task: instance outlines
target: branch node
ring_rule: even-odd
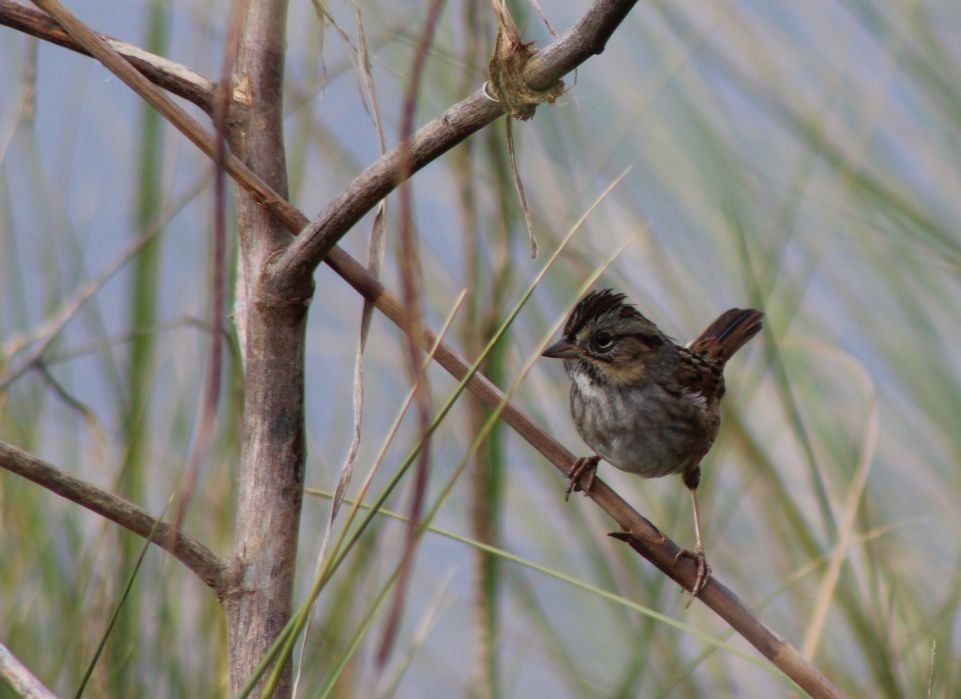
[[[494,0],[493,5],[498,22],[498,27],[493,53],[489,63],[490,80],[484,84],[484,94],[490,99],[503,105],[510,117],[521,120],[528,120],[533,116],[537,105],[543,103],[553,103],[564,91],[564,83],[560,80],[552,86],[540,91],[532,89],[523,77],[523,70],[528,61],[538,52],[533,47],[533,42],[522,42],[515,24],[503,0]]]
[[[632,531],[616,531],[608,532],[607,536],[620,541],[637,546],[648,547],[652,546],[656,547],[663,546],[668,542],[667,538],[651,524],[651,528],[660,538],[655,538],[650,535],[643,535],[636,534]]]

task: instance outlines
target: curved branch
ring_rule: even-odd
[[[220,597],[225,586],[225,565],[219,558],[202,544],[182,532],[178,531],[172,541],[173,527],[166,522],[160,521],[133,503],[68,474],[26,452],[0,441],[0,467],[19,475],[114,522],[126,529],[145,538],[150,537],[152,543],[169,552],[215,591]]]
[[[143,50],[133,45],[100,34],[101,38],[155,84],[195,104],[208,114],[212,112],[215,83],[182,65]],[[0,24],[87,56],[93,55],[77,41],[47,14],[10,0],[0,0]]]
[[[367,213],[405,179],[502,115],[505,107],[488,96],[485,88],[480,88],[417,131],[409,143],[402,143],[369,166],[309,224],[272,266],[272,278],[296,286],[322,262],[342,237]],[[534,55],[524,68],[523,78],[533,90],[544,90],[554,85],[564,76],[593,55],[602,53],[607,41],[635,4],[637,0],[597,0],[577,24],[556,41]]]

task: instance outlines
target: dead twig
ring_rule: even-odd
[[[112,521],[126,529],[142,537],[151,537],[151,542],[167,551],[194,573],[220,596],[225,589],[225,567],[224,562],[201,543],[182,532],[174,534],[171,525],[156,518],[135,504],[66,473],[32,455],[4,442],[0,442],[0,467],[25,478]]]

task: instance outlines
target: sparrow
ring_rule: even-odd
[[[584,492],[590,491],[601,459],[624,471],[650,479],[679,473],[692,498],[696,544],[694,554],[684,549],[678,555],[694,556],[698,575],[691,591],[691,601],[703,590],[711,574],[704,552],[697,492],[701,474],[700,464],[716,439],[720,424],[720,401],[725,392],[723,369],[728,360],[762,328],[760,311],[734,308],[724,312],[687,346],[678,345],[632,305],[623,294],[605,289],[593,291],[580,300],[566,321],[561,339],[542,352],[544,357],[562,359],[570,381],[570,410],[578,433],[595,454],[577,459],[568,475],[570,480],[566,495],[579,488],[585,475]]]

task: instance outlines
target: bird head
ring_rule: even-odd
[[[543,357],[564,359],[569,372],[579,366],[609,382],[636,381],[644,375],[653,357],[671,342],[658,328],[632,305],[626,302],[626,296],[608,289],[588,293],[576,306],[565,323],[562,338],[543,352]]]

